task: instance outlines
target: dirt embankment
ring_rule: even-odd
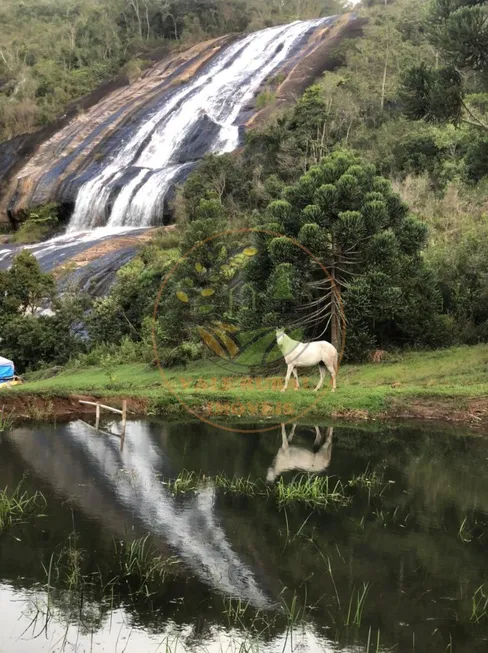
[[[399,398],[389,402],[385,409],[375,413],[365,410],[344,409],[328,411],[326,407],[315,408],[307,415],[312,419],[333,419],[357,423],[372,420],[379,422],[396,421],[422,423],[440,423],[465,426],[480,433],[488,433],[488,398],[465,399],[453,398]],[[64,396],[27,395],[23,394],[6,394],[0,403],[7,414],[11,413],[18,420],[69,420],[84,416],[94,416],[95,408],[79,402],[84,401],[98,402],[117,408],[121,408],[123,399],[127,399],[128,419],[148,416],[148,412],[165,417],[184,417],[187,412],[184,406],[175,403],[154,405],[153,401],[149,398],[129,396],[97,396],[90,394],[75,394]],[[192,405],[192,409],[203,416],[208,415],[208,405],[203,397],[200,405]],[[244,417],[260,417],[249,414]]]
[[[17,395],[6,395],[0,402],[4,409],[5,413],[10,414],[17,419],[24,420],[50,420],[54,419],[65,420],[74,419],[81,416],[94,415],[96,407],[80,403],[82,401],[98,402],[121,409],[123,397],[98,397],[88,394],[74,394],[63,397],[59,396]],[[146,399],[127,397],[127,409],[130,416],[143,416],[147,413],[148,403]]]

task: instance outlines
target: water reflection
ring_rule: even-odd
[[[117,438],[95,433],[83,423],[79,421],[67,425],[61,439],[45,432],[18,429],[5,436],[31,468],[79,507],[91,518],[111,523],[111,529],[122,535],[126,529],[127,513],[143,529],[157,536],[173,550],[198,578],[218,592],[241,598],[258,608],[270,606],[271,600],[260,587],[251,569],[232,548],[215,512],[215,488],[208,486],[196,493],[182,498],[174,497],[162,482],[162,475],[171,476],[171,463],[152,440],[149,425],[140,422],[130,424],[123,451]]]
[[[246,637],[257,629],[264,634],[258,650],[268,653],[283,651],[369,651],[485,653],[488,636],[488,614],[478,622],[472,620],[473,597],[482,583],[488,593],[488,488],[485,470],[488,453],[488,439],[413,428],[406,430],[374,425],[362,428],[287,426],[276,434],[245,435],[221,432],[197,423],[129,424],[124,453],[117,438],[98,434],[79,422],[64,426],[39,425],[4,434],[0,449],[0,487],[15,487],[26,470],[25,490],[44,492],[48,505],[46,518],[29,520],[0,539],[0,652],[36,653],[58,650],[65,630],[70,644],[64,651],[162,651],[169,636],[172,650],[205,651],[257,650]],[[121,590],[115,603],[88,579],[80,594],[67,588],[64,572],[45,589],[52,555],[55,561],[74,529],[78,535],[85,578],[117,574],[113,538],[128,542],[152,532],[150,542],[163,557],[174,552],[183,560],[177,577],[162,582],[146,600]],[[280,509],[272,496],[236,496],[223,491],[171,496],[163,482],[185,469],[210,478],[220,473],[262,483],[269,471],[277,477],[287,470],[334,474],[353,497],[350,506],[316,512],[298,503]],[[305,615],[304,632],[288,634],[285,611],[245,610],[247,603],[256,606],[279,598]],[[362,588],[368,588],[360,626],[350,624]],[[49,603],[51,617],[48,634],[41,619],[27,632],[30,621]],[[379,485],[348,485],[351,479],[376,474]],[[230,606],[228,595],[241,597]]]
[[[291,446],[296,430],[297,424],[293,424],[289,435],[287,435],[285,424],[281,424],[282,438],[282,444],[280,448],[267,472],[267,481],[272,482],[286,472],[291,471],[303,471],[317,474],[326,471],[330,464],[332,452],[333,427],[328,427],[325,431],[318,425],[314,427],[315,433],[315,438],[312,452],[307,448],[299,446]]]

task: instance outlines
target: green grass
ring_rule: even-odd
[[[325,508],[332,504],[339,506],[343,506],[350,503],[350,498],[345,493],[344,487],[340,481],[327,476],[323,477],[317,476],[295,477],[292,482],[286,482],[281,477],[275,487],[275,492],[278,503],[281,506],[296,503],[300,503],[313,508]]]
[[[301,383],[307,385],[296,393],[292,381],[286,393],[280,393],[285,371],[278,377],[265,377],[228,373],[221,365],[211,361],[199,361],[184,368],[171,368],[161,374],[159,370],[142,363],[112,366],[109,375],[103,367],[68,369],[51,378],[29,381],[21,386],[2,391],[7,408],[11,399],[17,396],[36,395],[49,399],[77,394],[88,394],[100,397],[129,397],[143,400],[144,410],[150,414],[183,415],[187,408],[211,419],[251,417],[290,421],[300,416],[361,418],[368,417],[394,417],[398,415],[421,415],[428,410],[428,417],[446,419],[454,410],[459,414],[465,413],[467,422],[481,419],[472,414],[470,403],[474,400],[482,402],[488,394],[488,344],[426,352],[416,352],[402,355],[394,362],[378,364],[346,365],[340,368],[337,393],[332,394],[327,383],[318,395],[311,391],[317,379],[313,369],[307,384],[305,373],[300,372]],[[243,366],[240,371],[249,371]]]

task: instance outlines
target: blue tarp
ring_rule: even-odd
[[[5,358],[0,357],[0,382],[10,379],[14,376],[14,366],[13,362]]]

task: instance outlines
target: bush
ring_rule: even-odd
[[[20,217],[21,224],[17,231],[12,235],[12,241],[19,244],[29,244],[39,242],[53,236],[60,226],[58,216],[58,208],[56,204],[46,204],[28,212],[27,214]]]

